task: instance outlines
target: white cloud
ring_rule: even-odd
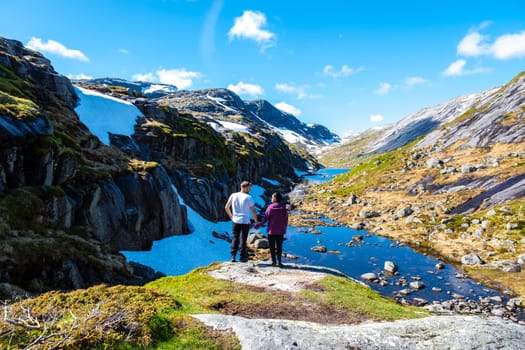
[[[326,65],[323,70],[323,74],[324,76],[328,76],[334,78],[345,77],[363,70],[362,66],[356,69],[357,68],[352,68],[347,65],[343,65],[340,69],[336,71],[334,67],[331,65]]]
[[[488,72],[489,70],[485,68],[481,68],[467,69],[466,68],[467,61],[463,59],[459,59],[450,64],[442,73],[445,76],[461,76]]]
[[[283,111],[293,115],[297,117],[301,114],[301,110],[300,109],[285,102],[282,102],[275,104],[275,107]]]
[[[228,35],[231,41],[235,38],[243,38],[256,41],[262,50],[275,45],[276,34],[262,28],[267,24],[266,16],[262,13],[248,10],[243,12],[242,16],[235,18],[233,27],[229,30]]]
[[[254,84],[249,84],[241,81],[235,85],[230,84],[226,89],[230,90],[239,95],[249,95],[253,96],[262,95],[264,94],[264,91],[262,87],[258,85]]]
[[[74,59],[84,61],[89,61],[88,57],[83,53],[79,50],[69,49],[62,44],[58,42],[53,40],[49,40],[45,43],[39,38],[32,37],[28,43],[25,46],[34,50],[39,51],[55,54],[62,57]]]
[[[276,90],[287,93],[296,93],[298,92],[298,88],[296,86],[285,83],[277,83],[275,86]]]
[[[68,74],[68,78],[74,80],[78,80],[87,79],[85,80],[93,79],[93,77],[85,74],[83,73],[79,73],[81,74],[72,75],[74,74]]]
[[[391,89],[392,87],[393,86],[389,83],[385,82],[381,82],[379,88],[378,88],[375,90],[374,91],[375,94],[382,95],[387,95]]]
[[[132,78],[135,81],[154,82],[156,81],[156,77],[155,76],[153,73],[148,73],[142,74],[138,73],[133,75]]]
[[[520,58],[525,57],[525,31],[521,31],[520,33],[514,34],[509,34],[503,35],[496,39],[496,40],[492,46],[492,53],[496,58],[504,60],[514,58]]]
[[[159,70],[154,73],[149,72],[144,74],[138,73],[133,75],[132,79],[136,81],[155,82],[159,82],[165,84],[173,85],[180,89],[184,89],[189,87],[193,84],[193,80],[197,79],[202,77],[202,74],[198,72],[187,71],[185,68],[178,68],[169,70],[163,69]]]
[[[464,67],[467,63],[466,60],[461,59],[459,60],[454,61],[456,62],[451,63],[443,73],[444,76],[459,76],[464,75]]]
[[[412,87],[419,84],[423,84],[428,82],[428,80],[424,78],[415,76],[413,77],[408,77],[405,81],[405,83],[408,87]]]
[[[127,54],[130,52],[126,49],[119,49],[118,52],[123,54]]]
[[[383,116],[379,114],[375,114],[370,116],[370,121],[374,123],[381,122],[383,120]]]
[[[477,56],[484,55],[490,53],[490,45],[482,43],[487,37],[482,35],[478,32],[474,32],[469,34],[462,39],[458,45],[457,50],[457,55],[470,56]]]
[[[193,79],[202,77],[201,73],[196,72],[188,71],[184,68],[176,69],[166,70],[164,69],[157,71],[157,74],[160,82],[166,84],[175,85],[179,89],[184,89],[190,87],[193,83]]]
[[[463,38],[458,45],[457,50],[457,55],[468,56],[491,56],[496,59],[503,60],[525,57],[525,30],[518,33],[511,33],[502,35],[496,38],[492,43],[488,42],[489,36],[481,34],[477,31],[470,33]]]
[[[278,83],[274,86],[276,90],[282,92],[296,95],[297,100],[298,99],[316,99],[320,97],[319,95],[310,94],[306,92],[307,87],[305,86],[298,86],[293,84],[283,83]]]

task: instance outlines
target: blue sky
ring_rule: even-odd
[[[422,108],[434,105],[455,97],[504,84],[525,69],[525,0],[479,1],[341,1],[160,0],[0,0],[0,36],[16,40],[45,54],[59,73],[74,78],[118,77],[129,80],[143,80],[173,84],[182,89],[229,88],[246,100],[262,98],[308,123],[320,123],[340,135],[398,121]]]

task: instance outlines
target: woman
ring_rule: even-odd
[[[288,212],[285,204],[282,203],[283,198],[281,194],[277,192],[272,194],[272,202],[265,211],[264,219],[255,227],[258,228],[267,222],[268,224],[267,230],[271,256],[272,266],[278,265],[280,267],[284,267],[281,260],[282,252],[282,246],[288,223]]]

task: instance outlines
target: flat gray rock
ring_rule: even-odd
[[[193,315],[207,325],[220,330],[232,330],[240,341],[242,349],[258,350],[256,349],[307,349],[311,350],[322,349],[340,350],[355,349],[366,350],[439,349],[460,350],[471,349],[484,350],[501,349],[516,350],[525,349],[525,327],[497,318],[490,318],[474,316],[432,316],[421,319],[403,320],[391,322],[366,323],[358,325],[323,325],[309,322],[267,319],[247,319],[242,317],[211,314]]]

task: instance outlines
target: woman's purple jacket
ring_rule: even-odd
[[[285,204],[277,202],[274,202],[269,205],[265,211],[265,215],[263,221],[262,219],[261,225],[268,222],[267,233],[271,235],[285,235],[288,223],[288,212]]]

